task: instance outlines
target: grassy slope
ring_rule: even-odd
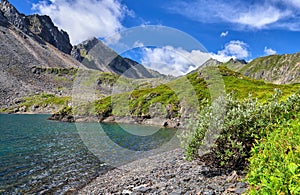
[[[62,97],[54,95],[55,94],[48,94],[44,93],[42,94],[29,96],[21,99],[14,105],[8,108],[6,108],[0,109],[0,112],[4,112],[8,113],[12,112],[17,109],[18,109],[22,112],[30,112],[34,111],[33,107],[38,109],[42,112],[48,111],[47,112],[55,110],[59,110],[68,105],[68,104],[71,100],[71,97],[67,96],[62,96]]]
[[[116,74],[97,71],[88,71],[86,70],[78,71],[78,69],[53,68],[35,67],[35,71],[39,74],[47,74],[52,75],[54,80],[59,83],[61,87],[56,90],[65,90],[63,86],[73,86],[71,84],[82,71],[89,76],[85,79],[82,84],[83,86],[90,87],[94,83],[98,83],[95,93],[98,98],[102,98],[106,97],[112,93],[113,88],[117,86],[122,89],[126,88],[131,89],[143,89],[152,88],[166,82],[166,79],[132,79],[124,77],[121,77]],[[22,98],[18,100],[16,104],[11,106],[7,108],[0,108],[0,112],[12,112],[18,108],[25,108],[25,111],[28,112],[32,111],[32,106],[38,107],[41,109],[45,109],[56,112],[57,111],[68,105],[68,103],[72,102],[72,97],[63,92],[61,93],[66,95],[58,96],[51,93],[44,93],[31,95]],[[44,110],[39,110],[42,112]]]
[[[100,113],[109,113],[118,116],[125,116],[129,114],[135,116],[144,116],[149,114],[149,105],[156,103],[160,103],[165,106],[170,104],[175,113],[179,110],[179,103],[189,98],[194,91],[200,104],[205,99],[210,99],[210,93],[207,87],[207,82],[199,75],[197,71],[186,76],[173,81],[165,85],[161,85],[151,89],[135,90],[132,92],[105,98],[97,101],[93,112]],[[251,93],[253,97],[257,98],[261,101],[263,101],[267,98],[271,97],[275,88],[281,89],[285,97],[295,92],[300,88],[300,84],[286,85],[278,85],[252,79],[230,70],[224,66],[220,66],[219,68],[224,82],[227,94],[233,92],[235,96],[241,99],[247,97]],[[112,105],[111,102],[119,102],[118,99],[123,99],[122,103],[110,113]],[[188,86],[187,81],[193,86],[193,90],[186,87]],[[190,102],[195,105],[199,105],[198,102]]]
[[[166,82],[162,80],[152,79],[137,79],[139,80],[124,78],[114,74],[108,73],[94,72],[91,80],[86,79],[85,84],[89,85],[96,80],[107,88],[113,88],[116,84],[121,88],[125,88],[136,89],[131,92],[107,96],[112,93],[102,94],[100,91],[96,92],[98,97],[101,98],[92,105],[86,105],[85,112],[96,114],[106,113],[106,115],[125,116],[145,116],[149,115],[149,109],[150,105],[161,104],[162,106],[161,113],[166,114],[165,106],[170,106],[173,117],[180,116],[180,103],[185,103],[192,107],[199,107],[206,99],[210,100],[211,96],[210,92],[208,88],[209,82],[217,82],[213,75],[209,76],[209,80],[205,80],[203,75],[199,76],[199,72],[195,72],[162,85],[159,84]],[[229,69],[225,66],[220,66],[219,68],[227,93],[233,92],[235,96],[241,99],[247,97],[250,93],[255,97],[262,101],[272,96],[275,88],[281,89],[285,97],[295,92],[300,88],[300,84],[284,85],[278,85],[252,79],[242,75]],[[41,107],[53,107],[60,108],[67,105],[71,100],[70,96],[60,97],[49,94],[41,94],[23,98],[22,102],[9,108],[0,110],[3,112],[9,112],[21,107],[26,106],[26,110],[30,111],[30,108],[34,105]],[[198,99],[191,99],[195,97]]]
[[[275,83],[295,83],[300,82],[300,53],[294,53],[296,54],[273,55],[257,58],[245,65],[236,65],[228,63],[227,64],[228,67],[234,70],[242,73],[252,78],[259,79],[263,79],[263,80]]]

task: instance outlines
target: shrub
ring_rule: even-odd
[[[300,118],[299,114],[299,118],[288,122],[279,126],[275,125],[268,127],[275,130],[272,132],[256,146],[251,150],[251,154],[249,170],[247,177],[248,182],[251,186],[249,194],[300,194]]]
[[[250,151],[255,141],[267,135],[269,125],[280,124],[285,121],[296,118],[297,114],[300,110],[300,91],[283,101],[281,99],[281,91],[277,90],[276,91],[272,98],[264,103],[260,103],[255,99],[250,96],[242,101],[235,98],[230,94],[220,98],[210,106],[203,107],[200,115],[197,121],[193,126],[192,137],[190,132],[181,136],[182,143],[188,143],[186,150],[187,159],[192,159],[200,156],[202,160],[211,163],[213,162],[217,165],[228,168],[237,169],[244,169],[247,162],[246,160],[250,155]]]

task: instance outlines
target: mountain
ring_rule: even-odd
[[[277,84],[283,84],[300,83],[300,53],[294,53],[296,54],[273,55],[262,57],[257,58],[253,60],[247,64],[231,60],[225,64],[228,66],[228,67],[245,75],[258,80],[262,80],[270,82]]]
[[[0,80],[0,107],[6,107],[12,105],[22,97],[35,94],[48,93],[65,95],[69,94],[72,87],[72,80],[77,67],[85,67],[67,53],[71,52],[72,47],[69,41],[69,37],[67,33],[60,31],[54,25],[48,16],[37,16],[39,15],[27,16],[20,14],[8,1],[4,0],[0,3]]]
[[[16,112],[20,111],[19,104],[23,102],[22,110],[29,110],[28,106],[36,107],[35,101],[39,101],[39,104],[49,108],[49,112],[57,109],[56,104],[66,105],[70,99],[73,83],[77,73],[78,68],[96,69],[104,72],[108,72],[133,78],[143,78],[164,77],[160,73],[147,69],[140,64],[130,59],[123,58],[95,38],[73,47],[70,43],[69,35],[64,31],[59,29],[53,23],[50,17],[45,15],[41,16],[36,14],[27,16],[21,13],[11,4],[6,0],[0,1],[0,100],[0,108],[3,110],[10,107],[17,107]],[[25,101],[32,101],[26,105]],[[43,112],[46,110],[39,110]]]
[[[0,4],[0,11],[2,16],[0,16],[0,22],[1,18],[5,21],[9,23],[17,28],[27,35],[38,41],[42,43],[46,42],[49,43],[63,52],[69,55],[73,47],[70,43],[69,37],[67,33],[63,30],[59,30],[53,23],[50,17],[45,15],[41,16],[36,14],[34,15],[25,16],[24,14],[19,13],[17,9],[11,4],[7,0],[3,0]]]
[[[98,38],[93,38],[83,42],[73,47],[71,54],[73,57],[90,69],[94,69],[99,70],[105,72],[109,72],[131,78],[152,78],[163,77],[165,76],[156,71],[147,69],[142,65],[137,62],[127,58],[123,58],[114,51],[101,42]]]

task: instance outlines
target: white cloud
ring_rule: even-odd
[[[134,42],[133,46],[134,48],[139,47],[144,47],[144,44],[142,42],[138,41],[137,41],[135,42]]]
[[[243,59],[248,58],[250,54],[248,50],[248,45],[242,41],[237,40],[233,40],[226,44],[224,49],[217,52],[217,54],[211,53],[211,57],[221,62],[226,62],[230,60],[231,58],[236,59]]]
[[[300,8],[300,0],[284,0],[284,2],[296,7],[296,8]]]
[[[33,5],[33,9],[38,11],[41,14],[49,15],[53,20],[56,25],[60,28],[66,30],[70,36],[71,43],[76,44],[81,42],[89,38],[96,37],[104,37],[112,35],[118,31],[123,28],[121,21],[125,16],[126,14],[131,15],[134,13],[128,11],[127,7],[123,5],[117,0],[84,0],[86,1],[78,0],[71,1],[67,0],[55,0],[45,1],[45,0]]]
[[[276,22],[283,18],[289,14],[288,12],[283,12],[280,10],[272,6],[267,6],[269,7],[264,6],[260,7],[261,6],[257,6],[252,9],[250,9],[246,12],[243,12],[239,14],[236,18],[232,18],[232,22],[233,22],[253,27],[258,28],[262,28],[268,25]]]
[[[143,48],[143,56],[140,62],[147,67],[158,71],[164,74],[178,76],[183,75],[195,69],[200,66],[210,58],[210,56],[208,53],[204,53],[198,50],[193,50],[190,52],[185,50],[181,48],[175,48],[171,46],[167,46],[160,48]]]
[[[222,32],[220,35],[220,37],[226,37],[229,33],[227,30],[226,32]]]
[[[238,0],[234,1],[218,0],[213,1],[205,0],[196,0],[192,2],[185,0],[178,0],[173,3],[170,10],[174,12],[182,15],[194,20],[204,23],[209,23],[222,22],[235,24],[239,27],[244,28],[252,28],[256,29],[271,28],[284,28],[283,26],[287,27],[291,30],[296,29],[295,25],[299,26],[300,8],[300,0],[279,0],[257,1],[250,1]]]
[[[278,52],[270,48],[265,47],[264,49],[264,53],[267,55],[272,55],[277,53]]]

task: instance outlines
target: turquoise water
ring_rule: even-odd
[[[124,148],[132,154],[136,152],[152,150],[167,142],[174,136],[176,131],[173,129],[160,129],[158,132],[155,127],[151,127],[132,125],[126,125],[125,128],[130,129],[132,133],[122,130],[119,125],[114,124],[82,123],[77,124],[71,123],[65,123],[47,120],[48,115],[0,115],[0,194],[33,194],[37,193],[44,194],[61,194],[67,191],[71,188],[77,189],[85,185],[102,172],[112,168],[109,158],[115,154],[114,161],[127,163],[124,157],[129,160],[136,160],[133,154],[130,159],[128,154],[123,154],[120,148]],[[156,132],[148,136],[143,136],[133,135],[138,131],[146,133],[149,132]],[[107,145],[106,141],[107,137],[118,147]]]

